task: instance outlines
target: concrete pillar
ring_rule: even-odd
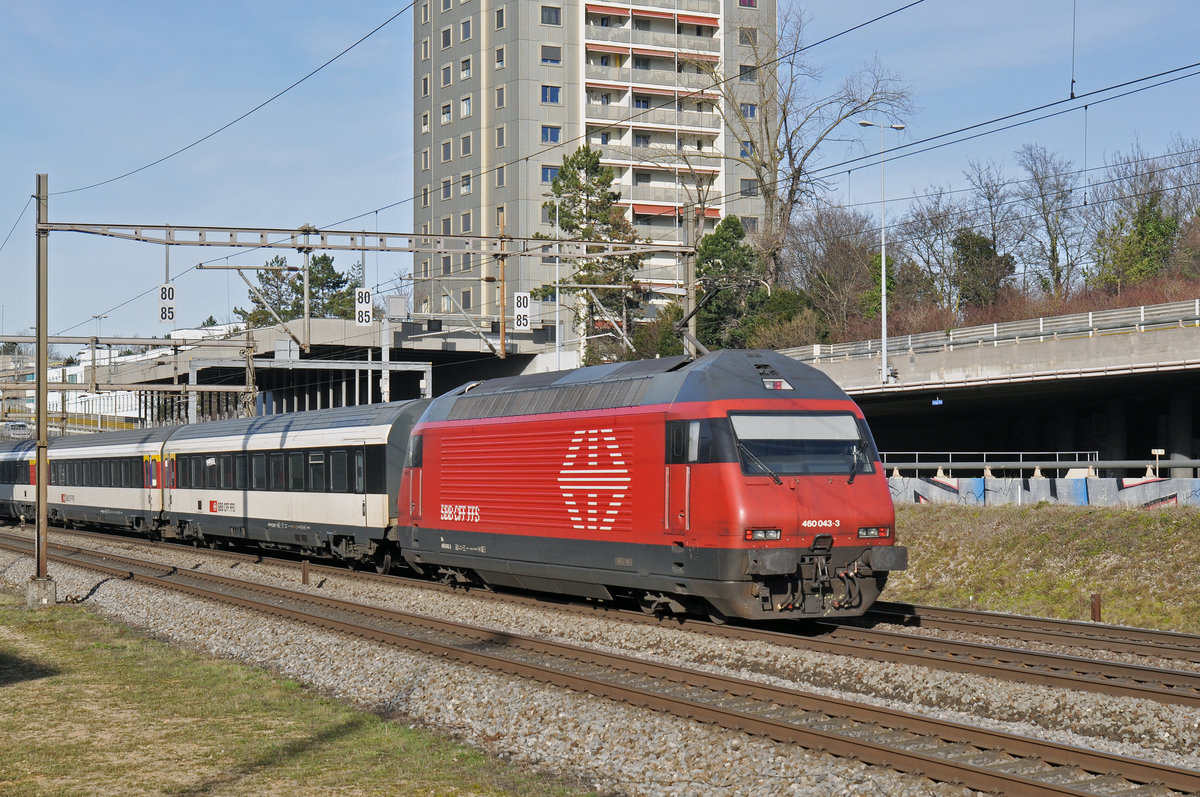
[[[1195,453],[1192,448],[1193,428],[1193,392],[1180,390],[1171,394],[1169,402],[1168,441],[1167,457],[1172,460],[1184,460],[1194,458]],[[1194,471],[1189,468],[1170,468],[1170,476],[1174,478],[1194,478]]]

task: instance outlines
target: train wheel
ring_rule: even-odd
[[[387,574],[391,572],[393,567],[393,559],[391,546],[380,546],[375,555],[375,569],[378,574]]]

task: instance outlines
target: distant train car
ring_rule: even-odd
[[[877,599],[890,571],[906,567],[906,550],[894,544],[894,511],[878,455],[860,410],[833,382],[816,370],[773,352],[723,351],[694,360],[667,358],[471,383],[437,399],[56,439],[50,445],[49,513],[54,522],[120,529],[212,546],[249,545],[323,555],[385,571],[400,565],[437,580],[639,603],[646,611],[760,619],[859,615]],[[32,442],[0,442],[0,515],[33,518],[36,475]]]
[[[469,384],[435,400],[415,428],[401,491],[399,554],[416,569],[469,582],[610,600],[631,597],[648,610],[759,619],[861,614],[877,598],[889,571],[906,567],[906,549],[894,545],[894,510],[878,455],[860,409],[821,372],[773,352],[726,350],[695,359],[658,359]]]

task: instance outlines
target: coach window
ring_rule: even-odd
[[[309,491],[318,492],[324,492],[327,490],[325,452],[312,451],[308,453],[308,464],[307,481]]]
[[[219,456],[220,488],[228,490],[233,488],[233,456],[229,454]]]
[[[267,475],[267,454],[259,453],[251,455],[251,489],[256,490],[265,490],[268,488]]]
[[[283,453],[273,453],[269,455],[268,462],[269,485],[268,489],[281,491],[286,489],[285,459]]]
[[[202,458],[204,469],[204,488],[211,490],[218,489],[220,482],[220,474],[218,464],[218,458],[215,456],[204,456]]]
[[[190,471],[187,457],[179,456],[176,462],[177,482],[176,487],[182,489],[188,489],[190,486]]]
[[[126,459],[119,460],[119,469],[120,473],[119,480],[119,487],[126,488],[130,487],[131,480],[130,473],[130,462]]]
[[[108,459],[101,460],[101,473],[100,486],[105,487],[110,487],[113,485],[112,474],[112,461]]]
[[[302,491],[305,489],[304,456],[303,452],[294,452],[287,455],[288,489],[292,491]]]
[[[330,452],[330,466],[331,488],[331,492],[346,492],[349,482],[348,461],[347,452],[344,450],[334,450]]]
[[[190,478],[191,482],[192,489],[202,489],[204,486],[204,456],[193,455],[188,458],[191,472]]]
[[[365,452],[361,449],[355,449],[354,455],[355,459],[355,492],[360,494],[364,493],[365,467]]]
[[[247,454],[239,454],[234,456],[234,489],[241,490],[247,489]]]

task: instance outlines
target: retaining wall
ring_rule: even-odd
[[[926,478],[893,476],[888,479],[894,503],[951,503],[963,505],[1021,505],[1041,502],[1074,506],[1134,506],[1151,507],[1173,505],[1200,506],[1200,479],[1182,478],[993,478]]]

